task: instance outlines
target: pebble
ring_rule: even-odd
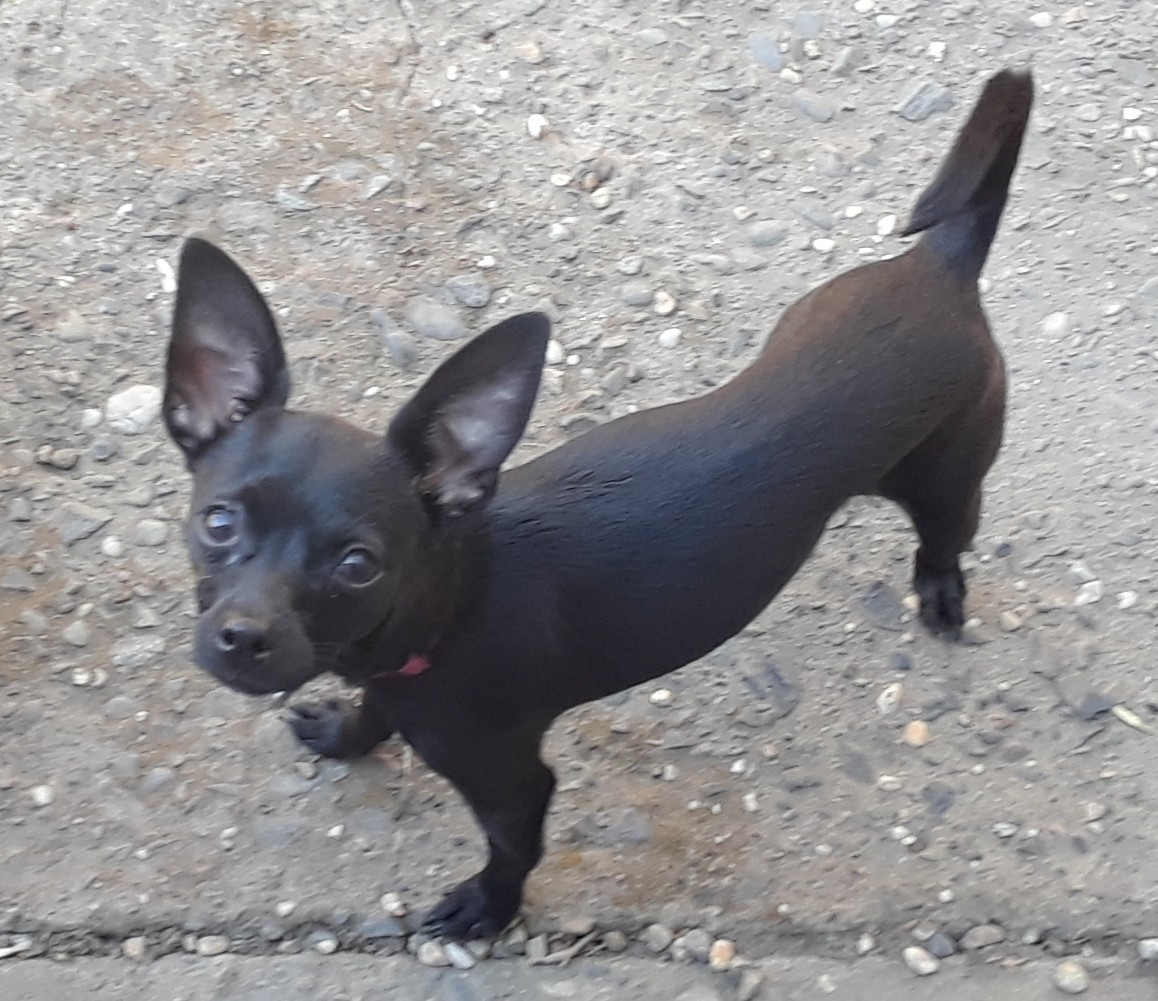
[[[446,280],[445,287],[458,303],[470,308],[480,308],[488,304],[492,296],[492,290],[489,284],[479,276],[471,275],[456,275]]]
[[[140,936],[136,936],[126,939],[122,944],[122,954],[127,958],[131,960],[138,961],[143,960],[147,954],[145,937]]]
[[[287,212],[307,212],[316,209],[317,205],[311,201],[302,197],[285,186],[281,186],[276,190],[275,199],[278,205]]]
[[[633,276],[638,274],[642,271],[643,265],[643,261],[641,257],[635,255],[631,255],[621,259],[616,265],[616,269],[622,274],[629,276]]]
[[[952,939],[938,930],[926,941],[925,946],[931,954],[939,959],[943,959],[953,955],[956,951],[956,946]]]
[[[767,34],[753,34],[748,41],[748,48],[755,62],[767,69],[778,73],[783,69],[786,63],[785,54],[780,51],[779,43],[775,37]]]
[[[1081,585],[1074,600],[1074,606],[1082,606],[1095,603],[1101,600],[1105,592],[1104,584],[1099,580],[1092,580]]]
[[[763,975],[758,969],[748,968],[742,972],[736,991],[737,1001],[753,1001],[760,991],[763,984]]]
[[[926,976],[936,973],[940,967],[940,960],[926,949],[920,946],[913,945],[905,948],[902,952],[902,958],[906,966],[918,976]]]
[[[231,940],[225,935],[208,935],[197,938],[195,947],[197,954],[204,957],[218,956],[227,953],[231,947]]]
[[[747,229],[747,236],[751,245],[757,247],[772,247],[780,244],[786,239],[788,232],[786,227],[778,223],[767,220],[760,220],[750,224]]]
[[[924,80],[917,83],[893,110],[902,117],[911,122],[921,122],[936,113],[948,111],[953,107],[953,96],[947,89],[928,80]]]
[[[66,501],[59,506],[55,519],[62,538],[66,545],[71,545],[94,534],[114,517],[112,512],[97,508],[75,501]]]
[[[105,418],[109,426],[117,432],[127,434],[139,434],[153,425],[159,417],[162,398],[162,391],[159,387],[145,384],[139,384],[121,390],[109,397],[105,409]]]
[[[33,787],[30,791],[30,796],[35,807],[40,808],[44,808],[51,805],[55,800],[55,789],[50,785],[46,784],[42,784]]]
[[[890,715],[899,708],[903,695],[903,684],[897,682],[884,686],[876,701],[877,711],[882,715]]]
[[[659,923],[650,925],[644,929],[640,936],[641,942],[650,950],[655,953],[662,953],[670,947],[674,939],[673,933],[665,926]]]
[[[656,690],[649,695],[649,701],[652,705],[661,706],[670,706],[674,700],[674,693],[670,690],[665,688],[661,688]]]
[[[542,114],[530,114],[526,121],[526,129],[529,136],[534,139],[541,139],[548,129],[549,125],[548,119]]]
[[[156,635],[152,636],[135,636],[120,640],[114,644],[110,652],[111,663],[116,667],[130,670],[148,666],[165,652],[166,644],[163,636]]]
[[[722,972],[730,969],[737,955],[737,951],[733,941],[726,939],[718,939],[712,943],[708,955],[708,965],[713,971]]]
[[[590,197],[590,201],[593,207],[599,210],[607,209],[610,205],[613,197],[609,189],[602,187],[591,192]]]
[[[905,743],[912,747],[919,748],[924,746],[929,742],[931,735],[928,724],[920,720],[914,720],[905,725],[902,737]]]
[[[553,340],[549,340],[545,354],[545,360],[547,364],[555,365],[562,364],[566,358],[566,353],[560,342]]]
[[[1058,990],[1065,994],[1076,995],[1084,992],[1088,989],[1089,983],[1088,973],[1080,962],[1071,958],[1063,961],[1054,969],[1053,981]]]
[[[451,966],[457,969],[464,970],[472,969],[478,961],[474,954],[465,946],[456,942],[448,942],[443,945],[443,951]]]
[[[1006,934],[1003,928],[995,924],[981,924],[970,929],[961,937],[960,944],[962,949],[969,951],[985,948],[999,943],[1005,940]]]
[[[420,963],[429,967],[449,967],[451,963],[443,946],[436,941],[428,940],[420,944],[417,951],[417,958]]]
[[[430,299],[418,298],[406,303],[405,316],[407,321],[419,335],[441,341],[452,341],[462,338],[466,332],[465,327],[454,308]]]
[[[611,954],[619,954],[625,952],[629,945],[629,941],[626,935],[622,931],[616,930],[610,930],[602,936],[602,944]]]
[[[1048,314],[1042,321],[1041,330],[1043,334],[1052,340],[1060,340],[1068,335],[1070,328],[1070,316],[1065,312],[1059,311]]]
[[[1158,937],[1152,938],[1145,938],[1138,941],[1137,946],[1137,951],[1140,958],[1144,961],[1151,961],[1158,960]]]
[[[82,620],[78,620],[71,623],[63,629],[61,634],[63,639],[70,645],[80,648],[88,645],[90,638],[90,633],[87,623]]]
[[[689,959],[698,963],[708,963],[712,946],[712,939],[708,932],[702,929],[694,928],[675,939],[672,944],[673,957],[677,959]]]
[[[681,336],[681,331],[677,328],[668,328],[660,333],[658,340],[659,345],[666,349],[671,349],[677,347],[680,342]]]
[[[138,521],[131,528],[131,539],[136,545],[144,547],[155,547],[163,545],[168,538],[169,530],[167,523],[158,520],[145,518]]]
[[[808,89],[801,88],[794,93],[791,100],[794,108],[800,113],[811,120],[822,123],[830,122],[836,114],[837,108],[832,101]]]
[[[622,301],[627,305],[635,307],[646,307],[652,303],[654,296],[654,292],[648,284],[639,281],[625,283],[621,291]]]
[[[1053,15],[1047,11],[1040,11],[1032,14],[1029,18],[1030,23],[1035,27],[1040,28],[1049,28],[1053,23]]]
[[[876,948],[876,941],[874,936],[868,932],[864,932],[858,937],[856,945],[856,952],[858,956],[866,956]]]
[[[310,934],[306,939],[306,943],[311,950],[322,955],[331,955],[337,952],[339,947],[339,941],[331,932],[319,931]]]
[[[668,316],[674,313],[678,306],[678,302],[675,296],[664,290],[660,290],[655,294],[653,304],[653,311],[660,316]]]

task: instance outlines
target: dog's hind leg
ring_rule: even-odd
[[[978,527],[982,500],[982,483],[1000,448],[1004,394],[1001,390],[964,420],[952,419],[901,460],[882,480],[880,494],[898,503],[909,515],[921,541],[914,560],[914,588],[919,598],[921,620],[932,633],[957,640],[965,620],[964,605],[966,586],[959,560],[960,553],[969,549]]]

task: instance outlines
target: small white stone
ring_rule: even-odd
[[[853,7],[854,11],[860,14],[867,14],[874,10],[876,5],[874,0],[855,0]]]
[[[677,328],[672,327],[661,332],[658,338],[658,342],[661,347],[668,349],[675,348],[680,343],[681,335],[681,331]]]
[[[1124,591],[1117,594],[1117,608],[1120,610],[1127,610],[1136,606],[1140,596],[1137,591]]]
[[[562,346],[558,341],[550,340],[547,347],[546,352],[545,359],[548,364],[561,364],[565,360],[566,354]]]
[[[1135,122],[1139,120],[1143,117],[1143,113],[1140,109],[1133,107],[1125,107],[1122,111],[1122,118],[1128,122]]]
[[[1058,990],[1065,994],[1074,995],[1086,992],[1089,985],[1089,976],[1083,965],[1076,959],[1071,958],[1063,961],[1054,969],[1053,981]]]
[[[30,791],[30,795],[32,799],[34,806],[38,808],[43,808],[52,804],[55,799],[55,790],[51,785],[45,784],[34,786]]]
[[[127,958],[136,961],[143,960],[146,956],[146,941],[144,937],[140,936],[134,936],[123,941],[122,946],[122,954]]]
[[[791,84],[798,84],[802,82],[803,78],[801,74],[791,67],[786,66],[779,73],[780,79],[785,82]]]
[[[1104,595],[1104,584],[1099,580],[1093,580],[1081,585],[1075,598],[1074,603],[1075,606],[1082,606],[1098,602]]]
[[[1032,14],[1029,19],[1032,25],[1038,28],[1049,28],[1053,23],[1053,14],[1047,11],[1040,11]]]
[[[825,237],[813,239],[812,244],[813,249],[821,253],[830,253],[835,249],[836,243],[833,239]]]
[[[660,316],[668,316],[675,312],[678,305],[676,297],[669,292],[661,290],[655,293],[653,301],[653,311]]]
[[[296,908],[296,902],[286,900],[278,902],[275,906],[275,912],[278,917],[284,918],[293,913]]]
[[[162,393],[160,387],[144,384],[131,386],[115,393],[109,398],[105,410],[107,422],[113,430],[127,434],[135,434],[143,432],[155,422],[160,412]]]
[[[119,537],[110,535],[105,537],[101,540],[100,547],[102,554],[111,558],[119,558],[125,554],[125,545]]]
[[[535,139],[539,139],[544,135],[548,128],[549,124],[548,120],[543,114],[532,114],[527,117],[526,126],[529,136]]]
[[[1158,960],[1158,937],[1152,938],[1145,938],[1138,941],[1137,946],[1137,951],[1140,958],[1144,961],[1151,961]]]
[[[449,64],[445,70],[445,76],[448,81],[455,81],[459,78],[460,72],[459,67],[454,64]]]
[[[903,685],[898,682],[885,686],[878,697],[876,703],[878,711],[883,715],[888,715],[896,711],[900,704],[903,697]]]
[[[874,950],[876,946],[876,939],[869,933],[865,932],[860,935],[856,944],[856,951],[858,956],[863,956],[868,954]]]
[[[166,294],[171,294],[177,291],[177,280],[176,275],[172,266],[166,259],[159,258],[155,260],[156,268],[160,275],[162,292]]]
[[[90,430],[100,425],[103,419],[103,414],[101,410],[97,408],[87,408],[81,411],[79,423],[82,429]]]
[[[862,215],[864,210],[863,206],[857,205],[850,205],[845,208],[844,213],[845,217],[851,219],[856,218]]]
[[[229,951],[231,944],[230,939],[223,935],[208,935],[197,939],[195,948],[198,955],[206,957],[219,956]]]
[[[1043,334],[1052,340],[1058,340],[1064,338],[1070,331],[1070,316],[1064,312],[1054,312],[1047,315],[1042,321],[1041,330]]]
[[[674,694],[670,689],[662,688],[651,693],[649,697],[649,702],[654,705],[659,706],[670,706],[674,700]]]
[[[612,193],[606,188],[601,187],[592,192],[590,196],[590,201],[593,207],[600,210],[606,209],[612,203]]]
[[[880,14],[875,17],[876,24],[883,29],[893,28],[900,20],[899,16],[890,14]]]
[[[940,966],[940,961],[927,950],[919,946],[912,945],[905,948],[902,952],[902,958],[907,967],[918,976],[926,976],[936,973]]]
[[[741,801],[744,811],[750,813],[755,813],[759,812],[759,804],[756,792],[749,792],[744,794]]]
[[[560,188],[567,187],[571,182],[571,175],[564,172],[553,172],[549,178],[552,185]]]
[[[937,40],[929,43],[927,50],[929,57],[935,62],[939,63],[943,61],[947,52],[947,43]]]
[[[877,234],[883,237],[890,235],[895,231],[897,222],[897,215],[890,214],[882,217],[877,221],[876,228]]]
[[[394,892],[387,892],[380,897],[379,904],[383,911],[392,916],[401,918],[406,916],[408,912],[398,893]]]

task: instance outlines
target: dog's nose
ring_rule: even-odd
[[[247,656],[257,660],[268,657],[270,650],[268,631],[265,625],[252,619],[239,617],[228,621],[220,628],[216,640],[218,649],[225,654]]]

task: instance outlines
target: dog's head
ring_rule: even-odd
[[[170,435],[185,455],[194,480],[185,538],[199,582],[195,658],[199,665],[230,687],[252,694],[292,690],[328,669],[358,681],[402,665],[380,661],[423,651],[407,648],[430,640],[455,597],[461,567],[454,562],[461,538],[496,491],[499,468],[524,431],[539,383],[550,324],[542,313],[519,314],[485,331],[442,364],[395,416],[384,436],[370,434],[333,417],[286,410],[290,380],[280,336],[265,300],[242,270],[224,253],[204,240],[190,239],[182,251],[162,413]]]

